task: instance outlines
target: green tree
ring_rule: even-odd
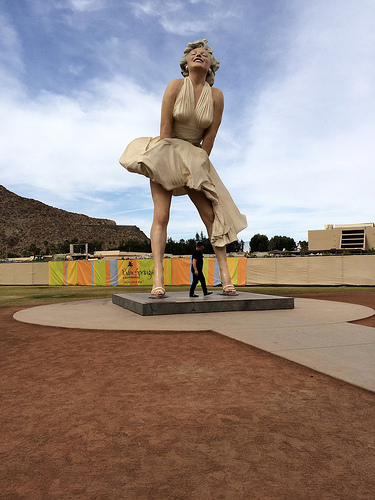
[[[56,253],[64,254],[70,252],[70,244],[69,240],[64,240],[64,242],[61,242],[57,243],[56,248]]]
[[[56,252],[56,247],[55,242],[54,244],[53,242],[49,244],[49,251],[51,254],[55,254]]]
[[[300,248],[300,253],[301,255],[305,255],[308,250],[308,242],[306,241],[299,241],[298,244]]]
[[[250,248],[251,252],[267,252],[269,247],[269,240],[267,236],[258,233],[253,236],[250,241]]]
[[[169,254],[178,255],[187,255],[191,254],[194,250],[196,245],[196,239],[192,239],[186,240],[182,239],[178,242],[174,241],[171,237],[169,237],[166,246],[165,253]]]
[[[243,252],[244,246],[244,241],[242,240],[238,240],[240,241],[235,241],[231,243],[226,246],[226,250],[228,253],[232,253]]]
[[[141,252],[150,253],[151,249],[149,240],[140,240],[142,241],[132,238],[131,238],[127,240],[122,240],[119,245],[119,249],[120,251]]]
[[[276,250],[283,251],[284,249],[287,251],[292,251],[296,249],[296,244],[293,238],[292,238],[285,236],[275,236],[270,239],[269,244],[269,251]]]
[[[175,242],[171,237],[168,237],[166,244],[165,251],[165,253],[175,255],[179,255],[179,247],[184,246],[185,244],[185,240],[182,239],[181,238],[179,243]]]
[[[88,242],[88,251],[93,254],[95,251],[99,251],[103,250],[103,242],[101,241],[90,241],[92,242]],[[83,248],[85,248],[84,244],[83,243]]]
[[[197,233],[196,232],[195,239],[195,244],[197,241],[201,241],[204,245],[204,253],[207,254],[213,254],[214,252],[211,242],[209,238],[203,234],[203,231],[201,231],[200,235]],[[194,251],[195,247],[194,245],[194,249],[191,251]]]
[[[32,243],[29,247],[22,252],[22,256],[26,257],[40,255],[41,253],[41,249],[38,247],[37,247],[35,243]]]

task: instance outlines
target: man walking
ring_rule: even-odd
[[[204,296],[212,294],[212,292],[208,292],[207,289],[205,278],[203,274],[203,252],[204,246],[202,242],[197,242],[196,247],[192,255],[192,264],[191,269],[193,276],[192,284],[191,284],[189,296],[196,298],[199,296],[194,293],[197,285],[199,281],[200,281]]]

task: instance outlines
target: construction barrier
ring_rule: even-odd
[[[29,262],[23,263],[0,263],[0,285],[48,285],[49,273],[48,263],[38,262]]]
[[[87,285],[110,286],[128,286],[153,285],[153,259],[136,260],[98,261],[65,261],[49,263],[49,285]],[[177,258],[173,259],[164,259],[164,285],[189,285],[191,281],[191,260],[187,258]],[[244,286],[246,282],[246,257],[241,257],[228,258],[229,270],[234,284],[238,286]],[[203,271],[206,277],[207,285],[211,286],[220,285],[218,262],[215,258],[204,258]]]
[[[338,286],[342,285],[363,286],[375,286],[375,255],[342,255],[340,256],[319,256],[299,257],[277,258],[252,258],[247,260],[246,281],[246,285],[287,285],[310,286],[314,285],[323,286]]]
[[[233,283],[238,286],[253,285],[276,285],[307,286],[311,285],[330,286],[350,285],[357,286],[375,286],[375,255],[349,255],[345,256],[327,256],[263,258],[228,257],[228,264]],[[62,261],[50,262],[0,263],[0,285],[76,285],[99,286],[122,286],[153,285],[153,259],[135,259],[134,260]],[[169,258],[164,260],[165,285],[187,286],[191,283],[190,258]],[[215,286],[220,284],[218,264],[216,258],[204,258],[203,270],[208,286]]]

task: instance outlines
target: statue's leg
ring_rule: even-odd
[[[154,216],[150,234],[151,242],[151,246],[154,262],[154,267],[153,290],[158,288],[154,295],[162,295],[164,286],[164,275],[163,260],[167,237],[167,227],[169,219],[172,192],[166,190],[159,184],[150,181],[151,190],[154,206]]]
[[[211,237],[214,218],[214,214],[211,201],[201,192],[199,191],[186,188],[187,193],[199,212],[201,218],[206,227],[209,238]],[[233,293],[236,293],[232,283],[227,260],[226,247],[221,247],[213,246],[214,251],[218,262],[221,282],[223,287],[228,289],[231,284],[232,286]]]

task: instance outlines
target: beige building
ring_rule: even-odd
[[[349,250],[368,250],[375,249],[375,223],[365,223],[361,224],[325,225],[324,230],[308,230],[308,247],[309,251]]]

